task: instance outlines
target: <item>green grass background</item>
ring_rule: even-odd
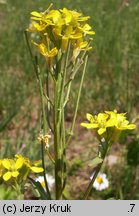
[[[76,9],[91,17],[90,22],[96,33],[93,43],[93,50],[90,55],[87,73],[80,105],[80,112],[93,111],[97,112],[101,110],[117,108],[126,111],[130,111],[134,106],[138,106],[139,96],[138,74],[139,54],[138,44],[139,40],[139,17],[138,13],[139,7],[139,3],[137,0],[129,1],[129,5],[127,1],[119,0],[86,0],[86,2],[79,0],[75,1],[71,0],[63,0],[59,1],[53,1],[56,8],[65,7],[72,9]],[[34,73],[29,56],[24,38],[23,32],[29,23],[30,12],[34,10],[38,10],[40,11],[48,7],[48,6],[51,1],[41,0],[7,0],[7,4],[0,4],[0,14],[1,18],[0,27],[1,32],[0,37],[0,74],[1,79],[0,83],[1,89],[0,94],[1,100],[0,105],[0,109],[7,108],[14,103],[14,107],[19,105],[21,97],[23,99],[25,95],[29,90],[28,82],[32,82],[34,78]],[[10,74],[8,70],[15,71],[18,73],[22,72],[22,81],[18,78],[16,73]],[[78,76],[76,79],[76,83],[78,86]],[[5,96],[6,99],[3,98],[3,91]],[[4,84],[6,81],[6,90]],[[11,85],[13,81],[15,85]],[[16,101],[13,101],[16,96]]]

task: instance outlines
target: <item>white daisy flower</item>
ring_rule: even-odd
[[[53,177],[47,174],[46,175],[46,176],[48,184],[49,189],[52,190],[52,189],[54,185],[55,180],[54,179]],[[40,182],[43,188],[45,189],[45,185],[44,178],[43,176],[40,176],[35,179],[36,182]]]
[[[7,1],[5,0],[0,0],[0,4],[7,4]]]
[[[107,178],[105,173],[99,173],[96,178],[93,184],[93,186],[96,190],[101,191],[107,189],[109,186],[109,182]],[[94,174],[91,175],[93,176],[89,177],[92,179]]]

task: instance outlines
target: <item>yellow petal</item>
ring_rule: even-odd
[[[98,128],[98,124],[85,123],[81,123],[81,126],[86,127],[88,129],[93,129]]]
[[[14,171],[11,173],[13,177],[17,177],[19,174],[19,172],[18,171]]]
[[[37,31],[42,31],[46,28],[47,24],[41,24],[41,25],[35,22],[33,22],[32,25],[33,26],[29,29],[33,30],[33,29]]]
[[[78,21],[82,22],[83,20],[83,22],[88,20],[90,17],[91,16],[86,16],[84,17],[78,18]]]
[[[42,43],[38,45],[38,48],[39,50],[42,55],[46,55],[48,51],[46,47],[46,46]]]
[[[58,51],[56,47],[52,49],[49,53],[48,57],[53,57],[57,55]]]
[[[108,117],[108,115],[104,113],[99,113],[97,118],[98,120],[98,122],[105,121],[106,121],[106,120]]]
[[[44,56],[48,55],[48,51],[47,48],[44,43],[37,44],[36,42],[32,41],[33,44],[37,46],[40,53]]]
[[[35,16],[36,17],[42,17],[42,14],[37,12],[38,11],[33,11],[32,13],[31,11],[31,15]]]
[[[115,119],[109,119],[106,123],[106,127],[111,127],[115,126]]]
[[[83,27],[83,29],[88,31],[91,30],[91,26],[89,24],[85,24]]]
[[[24,160],[21,158],[20,158],[16,160],[15,167],[16,170],[21,168],[23,165]]]
[[[128,127],[128,129],[132,129],[131,130],[136,128],[136,125],[134,124],[129,124]]]
[[[2,162],[2,164],[4,167],[5,168],[9,170],[11,166],[9,159],[4,159]]]
[[[101,135],[105,132],[106,132],[106,128],[101,128],[98,130],[98,134]]]
[[[36,166],[41,164],[42,162],[42,160],[39,160],[32,163]]]
[[[93,120],[93,116],[91,114],[87,113],[86,116],[87,120],[90,121],[91,121],[92,118]]]
[[[77,34],[73,34],[69,37],[72,39],[77,39],[82,38],[82,34],[80,33],[75,33]]]
[[[34,172],[37,173],[43,172],[43,168],[33,166],[29,168]]]
[[[82,42],[79,44],[79,46],[81,49],[86,48],[86,47],[88,44],[88,42],[86,41]]]
[[[61,13],[59,11],[55,10],[53,10],[52,12],[51,10],[52,18],[52,19],[55,24],[58,23],[58,22],[61,17]]]
[[[42,20],[42,17],[31,17],[31,20],[40,21]]]
[[[55,27],[57,28],[53,28],[52,32],[53,30],[53,33],[57,36],[63,36],[61,34],[62,28],[60,27]]]
[[[12,176],[12,173],[10,172],[6,172],[3,176],[4,181],[8,181]]]

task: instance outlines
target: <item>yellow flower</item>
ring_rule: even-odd
[[[44,23],[38,24],[40,23],[34,22],[32,22],[29,27],[28,29],[27,27],[27,31],[32,32],[41,32],[45,30],[48,25]]]
[[[32,17],[31,18],[31,19],[39,21],[44,21],[45,23],[46,19],[46,15],[47,16],[46,14],[49,12],[50,8],[54,5],[51,3],[49,7],[43,12],[40,13],[36,11],[31,12]]]
[[[32,22],[30,26],[27,30],[31,32],[37,32],[40,36],[40,40],[41,38],[40,44],[34,44],[38,46],[38,49],[41,54],[45,56],[49,64],[50,64],[51,59],[56,55],[57,55],[58,49],[61,49],[63,53],[66,52],[68,43],[70,39],[74,44],[75,41],[80,40],[81,44],[77,43],[76,44],[76,48],[74,52],[74,56],[76,57],[81,50],[84,50],[85,46],[84,39],[86,35],[87,34],[91,35],[95,34],[95,32],[91,30],[91,26],[87,23],[86,24],[87,20],[91,17],[87,16],[84,16],[80,13],[79,13],[74,10],[69,10],[65,8],[58,10],[50,10],[52,3],[47,10],[43,12],[39,12],[35,11],[32,12],[31,15]],[[45,39],[47,34],[47,38],[50,42],[50,47],[49,51],[47,48],[47,44]],[[78,49],[77,47],[78,44]]]
[[[82,27],[78,27],[80,31],[86,34],[93,35],[95,34],[95,32],[90,30],[92,29],[91,26],[88,24],[84,24]]]
[[[82,41],[82,39],[78,39],[78,41],[77,39],[73,45],[73,57],[72,57],[74,61],[76,58],[77,58],[81,51],[86,51],[84,50],[88,51],[92,49],[92,47],[88,47],[88,42],[86,41]]]
[[[42,167],[38,167],[38,166],[41,162],[41,160],[33,162],[31,162],[28,158],[24,158],[22,155],[17,154],[16,156],[15,154],[15,157],[21,160],[25,166],[31,170],[36,173],[40,173],[43,172],[43,168]]]
[[[58,25],[60,26],[57,26],[53,28],[53,32],[55,36],[55,38],[59,38],[61,41],[61,46],[62,52],[65,52],[67,48],[68,43],[70,39],[75,40],[82,38],[82,33],[72,28],[74,27],[70,25],[66,26],[62,27],[64,26]]]
[[[70,39],[78,39],[82,37],[82,35],[80,33],[74,34],[71,32],[72,33],[67,34],[69,33],[64,33],[66,34],[62,36],[62,42],[61,46],[62,52],[65,52],[67,48],[69,40]]]
[[[81,126],[83,126],[89,129],[95,129],[99,128],[98,129],[97,131],[99,135],[101,135],[106,132],[107,127],[112,127],[113,125],[114,127],[113,122],[109,121],[108,118],[109,117],[108,114],[104,113],[99,113],[98,116],[92,116],[91,114],[87,113],[86,115],[87,119],[91,122],[89,123],[81,123]]]
[[[33,42],[37,47],[39,51],[45,58],[48,64],[50,65],[51,62],[53,58],[57,55],[58,51],[56,47],[51,49],[50,51],[49,51],[44,43],[42,43],[38,44],[33,41]]]
[[[90,123],[81,123],[81,126],[83,126],[89,129],[97,129],[97,131],[98,135],[102,136],[103,134],[103,137],[108,139],[112,141],[112,140],[116,140],[116,139],[123,130],[132,130],[136,128],[136,125],[134,124],[130,124],[128,120],[126,118],[126,113],[117,113],[117,111],[105,111],[105,113],[99,113],[99,114],[94,116],[88,113],[87,112],[86,117],[89,122]],[[112,129],[112,130],[110,129],[111,127]]]
[[[49,12],[50,13],[46,15],[45,22],[47,23],[48,22],[49,24],[48,20],[51,20],[52,24],[51,22],[51,25],[59,25],[59,23],[60,21],[60,24],[64,24],[62,21],[61,17],[61,13],[57,10],[52,10]]]
[[[125,115],[127,114],[125,113],[120,113],[120,114],[115,111],[111,112],[113,111],[110,112],[106,111],[106,113],[110,115],[110,121],[114,123],[114,125],[117,130],[122,130],[120,131],[125,130],[132,130],[136,128],[136,125],[134,124],[129,124],[129,121],[127,120]]]
[[[65,24],[67,25],[72,24],[70,25],[76,26],[80,23],[78,22],[84,22],[86,21],[91,17],[87,16],[83,17],[82,14],[83,13],[77,13],[79,12],[72,10],[74,11],[70,10],[66,9],[68,8],[64,8],[60,10],[64,19],[65,19]]]
[[[13,177],[14,178],[18,177],[19,173],[19,169],[23,166],[23,162],[20,158],[16,160],[17,161],[10,159],[4,159],[2,162],[3,167],[7,170],[6,171],[3,176],[3,180],[6,181],[7,181]]]

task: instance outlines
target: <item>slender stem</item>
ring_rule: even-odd
[[[49,151],[50,150],[46,150],[47,154],[49,158],[52,162],[54,165],[55,163],[55,161]]]
[[[61,78],[61,74],[60,71],[57,75],[57,79],[55,84],[54,105],[54,141],[55,159],[55,187],[56,199],[59,199],[60,197],[60,193],[62,185],[61,178],[61,160],[60,162],[61,156],[60,139],[60,127],[59,116],[59,112],[61,112],[60,108],[59,110],[59,105],[58,105],[60,94]],[[59,69],[59,66],[58,67]]]
[[[84,195],[83,200],[86,200],[88,197],[90,193],[94,182],[100,170],[103,163],[102,161],[102,163],[98,165],[95,169],[93,177],[90,182],[88,186]]]
[[[106,155],[109,150],[111,143],[110,145],[109,141],[102,143],[101,141],[100,148],[98,153],[98,157],[101,152],[101,158],[104,160],[99,164],[97,165],[93,173],[94,173],[94,174],[84,194],[83,199],[84,200],[86,200],[88,197],[90,193],[94,182],[101,168],[104,161]]]
[[[83,64],[83,61],[81,61],[82,63],[81,63],[76,67],[75,65],[75,69],[74,67],[73,71],[71,75],[71,78],[69,80],[65,85],[66,88],[68,86],[66,97],[64,103],[64,107],[65,107],[69,99],[70,92],[72,84],[72,82],[76,74],[80,68],[81,65]]]
[[[64,94],[65,94],[64,90],[66,78],[68,61],[69,57],[70,48],[70,44],[69,42],[68,47],[65,56],[63,59],[64,55],[61,55],[59,59],[57,61],[55,77],[56,83],[55,81],[55,86],[54,105],[54,135],[55,155],[55,169],[56,189],[56,199],[60,199],[62,191],[64,179],[64,173],[63,175],[64,170],[63,151],[63,147],[65,144],[65,138],[62,136],[65,136],[65,126],[63,122],[64,120],[64,108],[63,104],[64,98]],[[64,66],[62,69],[62,61],[64,59]]]
[[[44,133],[46,133],[47,127],[46,119],[45,108],[44,100],[43,91],[43,87],[41,79],[40,70],[38,63],[37,57],[35,57],[35,60],[31,50],[27,34],[26,30],[25,32],[24,31],[27,44],[28,49],[31,57],[35,72],[38,80],[40,93],[41,100],[42,106],[42,113],[43,125],[43,129]],[[44,179],[46,190],[50,199],[51,199],[50,190],[49,192],[48,184],[46,176],[45,168],[44,157],[44,145],[45,144],[41,143],[41,148],[42,162],[42,166],[44,170],[43,174],[44,178]]]
[[[64,97],[64,90],[66,78],[67,71],[67,67],[69,58],[70,48],[70,43],[69,41],[66,54],[65,58],[64,67],[62,81],[61,89],[60,93],[59,108],[59,109],[62,111],[58,113],[60,114],[59,116],[59,120],[61,120],[61,113],[64,111],[64,105],[63,107]]]
[[[37,67],[37,71],[39,84],[40,93],[42,106],[42,115],[43,123],[43,127],[44,135],[47,131],[47,124],[46,119],[45,106],[44,102],[43,89],[41,78],[39,65],[38,64],[37,58],[35,58],[35,62]],[[49,192],[48,183],[46,177],[45,165],[44,158],[44,145],[45,144],[41,143],[41,147],[42,159],[42,166],[44,170],[43,175],[44,175],[44,179],[46,190],[50,199],[51,199],[50,190]]]
[[[14,180],[15,185],[13,185],[14,190],[16,191],[17,199],[18,200],[23,200],[24,199],[24,195],[21,191],[21,185],[18,184],[16,180]]]
[[[25,36],[27,44],[28,49],[31,57],[34,68],[37,78],[39,85],[40,95],[41,99],[42,111],[43,127],[44,135],[47,131],[47,124],[46,120],[45,107],[43,91],[43,87],[41,79],[41,75],[39,66],[37,57],[34,58],[34,57],[31,50],[30,44],[28,38],[27,32],[25,30]],[[44,145],[45,144],[41,143],[41,148],[42,162],[42,166],[44,170],[43,173],[44,181],[46,190],[48,194],[49,198],[50,199],[51,199],[51,195],[49,189],[47,180],[46,176],[44,155]]]
[[[66,163],[67,165],[66,160],[66,147],[65,132],[65,120],[64,111],[63,109],[62,116],[62,137],[61,135],[62,141],[62,145],[63,143],[62,148],[62,185],[63,183],[61,193],[62,196],[62,193],[65,187],[66,181],[66,174],[67,176],[66,171]]]
[[[86,56],[85,59],[83,71],[80,84],[78,93],[77,98],[76,107],[75,105],[75,110],[73,118],[73,122],[72,123],[70,132],[69,137],[67,141],[67,146],[73,134],[74,127],[75,125],[75,121],[77,116],[77,112],[78,110],[80,97],[83,84],[85,74],[86,70],[87,63],[88,59],[88,56]]]
[[[31,50],[30,43],[29,43],[27,31],[24,31],[24,33],[27,45],[28,50],[33,64],[34,68],[37,78],[38,80],[38,74],[36,65],[34,59],[34,57]]]
[[[51,71],[46,70],[46,93],[45,97],[47,100],[47,121],[48,125],[52,132],[53,133],[54,132],[53,129],[51,125],[50,119],[51,107],[53,107],[53,104],[50,98],[49,93],[49,74],[50,76],[49,72]]]
[[[54,106],[53,103],[48,96],[44,94],[44,96],[49,103],[50,103],[52,107]]]
[[[35,57],[35,61],[37,69],[38,79],[39,85],[40,95],[41,99],[42,111],[43,127],[44,134],[45,133],[47,132],[47,125],[46,118],[45,107],[44,98],[43,91],[43,87],[41,79],[40,69],[38,63],[37,57]]]
[[[68,44],[67,50],[65,56],[64,62],[63,75],[61,82],[60,98],[59,101],[59,107],[60,113],[59,111],[58,119],[60,130],[59,129],[60,135],[59,140],[60,156],[60,162],[61,182],[62,186],[61,184],[60,194],[59,192],[61,198],[61,196],[64,180],[64,168],[65,170],[64,166],[65,162],[64,163],[65,157],[65,132],[64,115],[64,94],[65,94],[64,90],[66,79],[67,71],[67,67],[69,58],[70,50],[70,41]]]
[[[56,67],[55,75],[54,90],[54,106],[53,110],[54,110],[53,114],[54,118],[54,141],[55,159],[55,198],[58,200],[60,196],[61,184],[60,160],[60,154],[61,156],[60,147],[60,141],[59,143],[60,137],[60,127],[59,116],[59,112],[61,112],[61,110],[59,108],[59,104],[61,81],[61,68],[62,64],[61,62],[62,56],[58,57]]]
[[[47,192],[50,200],[51,200],[51,195],[49,189],[47,180],[46,175],[45,167],[44,156],[44,145],[45,144],[41,143],[41,147],[42,161],[42,166],[44,170],[43,172],[45,187]]]

